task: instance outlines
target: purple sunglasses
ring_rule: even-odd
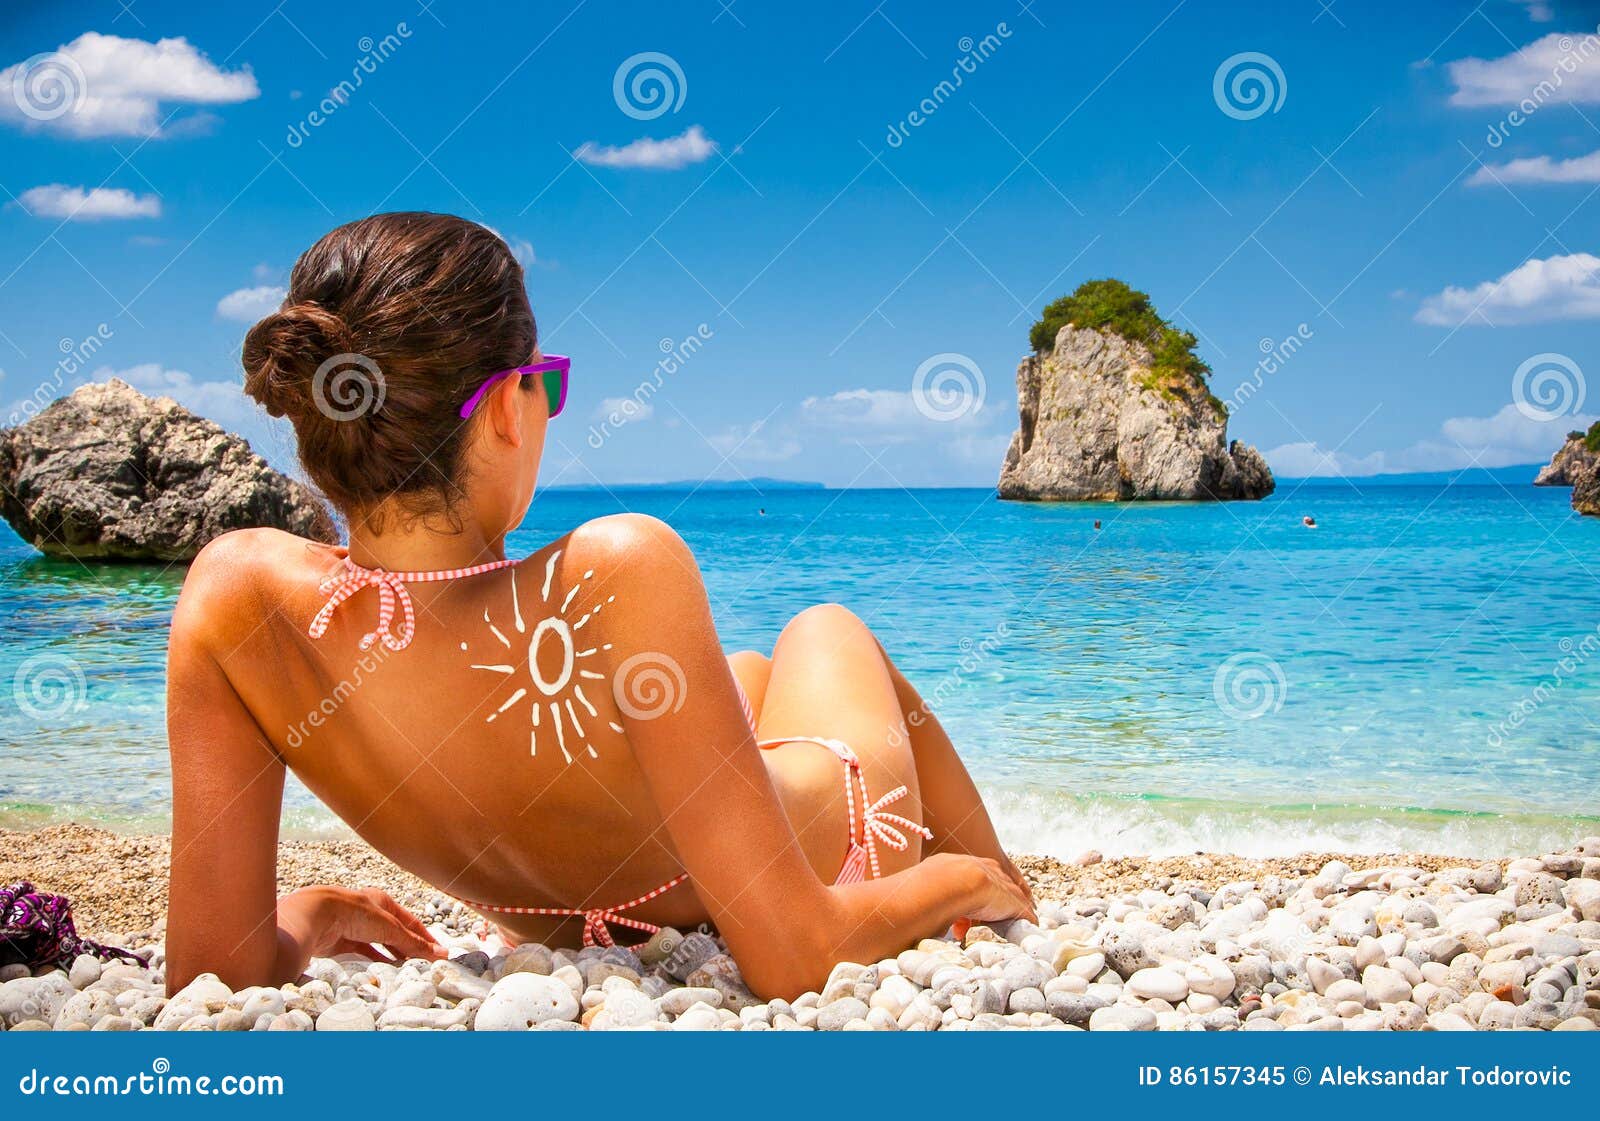
[[[557,417],[564,407],[567,395],[571,361],[567,355],[548,355],[540,362],[497,372],[489,376],[460,409],[459,415],[464,419],[469,418],[488,392],[505,377],[515,376],[543,375],[543,383],[547,396],[550,419]]]

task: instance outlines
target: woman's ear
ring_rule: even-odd
[[[514,375],[505,378],[493,388],[486,403],[491,408],[491,418],[495,434],[515,448],[521,449],[524,439],[524,416],[520,397],[523,391],[521,376]]]

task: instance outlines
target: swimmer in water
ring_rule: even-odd
[[[1317,524],[1313,516],[1308,515],[1303,517],[1303,525],[1308,528],[1317,528]]]

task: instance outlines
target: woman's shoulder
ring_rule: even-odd
[[[588,521],[526,558],[519,565],[519,584],[529,583],[541,590],[553,581],[557,586],[570,587],[597,579],[614,590],[649,587],[655,600],[675,586],[700,590],[703,586],[692,552],[680,535],[662,520],[645,514],[624,513],[604,516]]]
[[[223,533],[204,546],[190,564],[174,615],[173,630],[175,638],[225,639],[254,632],[264,614],[280,603],[290,583],[303,583],[308,572],[330,567],[343,550],[272,528],[248,528]]]
[[[669,524],[654,516],[630,512],[602,516],[582,524],[552,547],[565,547],[572,552],[599,559],[647,561],[671,554],[689,554],[688,546]]]

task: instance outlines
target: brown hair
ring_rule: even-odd
[[[467,398],[489,374],[525,363],[536,348],[537,329],[525,289],[522,268],[500,236],[481,225],[451,215],[407,212],[377,215],[341,226],[325,235],[294,264],[284,305],[251,328],[244,342],[245,391],[273,416],[289,418],[295,430],[300,460],[312,482],[347,515],[393,497],[417,515],[448,510],[459,491],[465,422],[457,414]]]

